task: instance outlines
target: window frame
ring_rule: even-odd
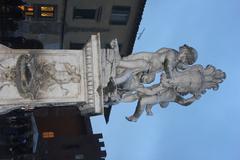
[[[36,7],[33,5],[26,5],[28,6],[24,6],[24,10],[22,11],[24,11],[24,15],[27,17],[29,17],[34,18],[36,15]],[[31,11],[27,9],[31,8],[34,10]],[[28,14],[31,13],[32,13],[32,15]]]
[[[128,23],[131,12],[131,7],[129,6],[112,6],[112,9],[109,23],[112,25],[127,25]],[[119,20],[122,19],[121,18],[125,20],[123,21]]]
[[[42,138],[45,139],[50,139],[55,138],[55,133],[52,131],[44,131],[46,132],[42,132]]]
[[[78,8],[74,7],[73,9],[73,13],[72,18],[75,20],[81,20],[79,19],[84,20],[96,20],[98,14],[98,10],[96,9],[88,9]],[[88,12],[93,12],[90,14],[92,15],[88,17],[85,15],[91,15],[86,13]],[[79,15],[77,15],[77,12],[79,12]],[[82,13],[82,17],[81,15]],[[87,17],[84,17],[85,16]]]
[[[51,20],[49,21],[53,20],[53,21],[57,19],[57,5],[47,4],[39,4],[35,5],[37,6],[37,13],[38,11],[37,15],[37,19],[40,20]],[[53,11],[43,11],[42,12],[41,7],[53,7]],[[51,13],[54,15],[52,16],[40,16],[44,13]]]

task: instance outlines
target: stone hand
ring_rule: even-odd
[[[197,94],[193,96],[195,97],[194,98],[197,100],[199,100],[201,98],[201,94]]]
[[[161,83],[164,87],[169,88],[173,87],[173,81],[170,79],[163,79],[162,78]]]
[[[136,91],[143,93],[147,92],[146,91],[146,88],[137,88]]]

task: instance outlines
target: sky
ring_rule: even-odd
[[[91,118],[94,132],[103,134],[107,156],[106,160],[240,160],[240,70],[240,54],[239,50],[240,42],[240,0],[147,0],[141,24],[139,29],[139,33],[145,28],[144,32],[140,39],[135,41],[134,52],[145,51],[155,51],[162,47],[166,47],[176,49],[183,44],[187,44],[195,48],[198,52],[198,59],[196,63],[204,66],[211,64],[225,72],[228,76],[220,86],[219,91],[208,90],[200,99],[189,106],[185,107],[172,103],[168,107],[163,109],[156,105],[153,109],[154,116],[147,116],[144,113],[136,123],[126,121],[125,116],[131,115],[135,109],[136,103],[126,103],[113,106],[109,122],[106,126],[103,116],[96,116]]]

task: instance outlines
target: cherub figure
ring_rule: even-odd
[[[172,75],[172,79],[168,79],[166,74],[162,74],[160,83],[151,87],[147,88],[138,88],[137,90],[138,94],[135,98],[139,99],[138,100],[137,106],[135,111],[133,115],[125,118],[130,121],[136,121],[141,115],[146,108],[148,115],[152,115],[151,109],[153,105],[158,104],[162,107],[166,107],[169,102],[175,102],[179,104],[184,106],[188,106],[196,100],[200,98],[202,94],[206,92],[206,89],[210,89],[217,90],[218,88],[218,84],[221,83],[226,76],[224,72],[210,65],[204,68],[200,65],[194,65],[183,71],[174,70]],[[193,95],[189,98],[184,99],[184,95],[189,94]]]
[[[133,99],[136,99],[136,88],[144,88],[144,84],[149,84],[153,82],[157,73],[162,72],[166,73],[168,79],[172,79],[172,73],[174,69],[181,70],[185,69],[197,61],[197,51],[193,48],[187,45],[184,45],[179,48],[179,52],[173,49],[167,48],[162,48],[154,53],[148,52],[143,52],[125,57],[119,62],[118,69],[119,70],[117,78],[115,78],[115,84],[119,84],[118,85],[119,94],[123,102],[133,101]]]
[[[162,48],[153,53],[149,52],[142,52],[125,57],[120,61],[119,60],[118,69],[118,74],[116,79],[115,77],[115,84],[121,84],[128,81],[130,79],[135,76],[136,76],[140,79],[138,81],[146,83],[150,83],[154,81],[156,73],[164,71],[167,73],[169,79],[170,78],[172,77],[172,72],[174,68],[183,69],[187,68],[187,66],[191,65],[196,62],[197,58],[197,51],[193,48],[185,44],[179,48],[179,52],[173,49],[167,48]]]

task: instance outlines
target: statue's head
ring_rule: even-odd
[[[207,89],[209,89],[218,90],[220,82],[221,84],[226,77],[226,74],[222,71],[220,69],[216,69],[214,66],[210,65],[204,68],[203,66],[199,65],[194,65],[192,66],[186,70],[180,72],[176,72],[173,76],[173,81],[172,83],[176,92],[179,94],[184,95],[190,93],[194,95],[199,95],[205,93]]]
[[[182,74],[183,75],[179,74],[179,76],[175,78],[174,87],[175,91],[179,94],[181,95],[185,95],[189,93],[194,94],[201,90],[203,81],[203,78],[201,73],[197,71],[187,71]]]
[[[182,63],[187,65],[191,65],[195,63],[197,59],[197,51],[193,48],[185,44],[179,48],[179,53],[178,60]]]

